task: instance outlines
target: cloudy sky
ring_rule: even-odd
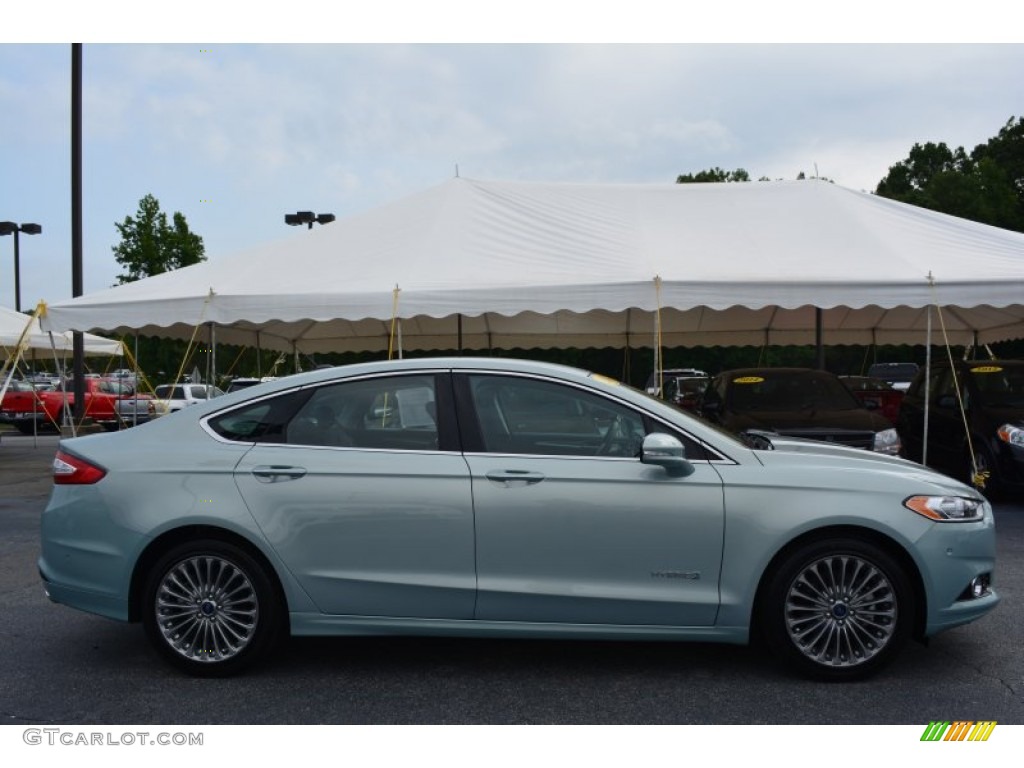
[[[1024,43],[902,44],[636,42],[643,34],[626,27],[600,38],[631,43],[592,42],[562,31],[569,44],[510,42],[499,24],[477,38],[489,42],[451,44],[459,35],[435,18],[420,38],[408,23],[390,37],[384,27],[364,36],[374,42],[303,43],[300,27],[283,25],[281,36],[262,30],[248,38],[290,43],[164,42],[147,27],[123,32],[123,42],[88,42],[84,45],[84,261],[86,293],[112,285],[119,270],[110,249],[120,240],[114,224],[135,213],[141,196],[153,194],[169,214],[179,210],[203,239],[210,260],[268,241],[302,236],[304,230],[284,226],[284,213],[310,209],[344,217],[441,183],[457,174],[468,178],[588,182],[672,183],[677,175],[717,166],[775,179],[818,174],[849,188],[872,191],[891,165],[903,159],[915,142],[939,141],[969,149],[993,136],[1013,116],[1024,114]],[[40,223],[43,235],[21,237],[22,307],[70,297],[70,43],[76,31],[61,28],[17,37],[6,23],[0,39],[0,220]],[[0,305],[14,306],[12,238],[0,239]],[[323,38],[316,13],[305,13],[302,23],[314,40]],[[175,41],[189,38],[180,17],[168,33]],[[532,39],[558,39],[560,27]],[[214,39],[246,39],[246,35],[213,34]]]

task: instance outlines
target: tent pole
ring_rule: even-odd
[[[931,304],[927,308],[926,335],[926,358],[925,367],[926,373],[924,381],[924,400],[925,404],[924,415],[922,453],[922,465],[927,466],[930,407],[931,356],[931,339],[932,331]]]
[[[207,361],[207,385],[216,383],[214,381],[216,374],[216,362],[215,358],[216,352],[216,347],[215,324],[211,322],[208,324],[209,334],[209,347]]]
[[[816,367],[820,370],[825,370],[825,358],[823,342],[823,310],[817,306],[815,309],[815,321],[816,327],[815,331],[816,347]]]
[[[133,360],[136,377],[135,377],[133,398],[135,398],[135,405],[132,410],[133,414],[133,426],[137,426],[138,422],[138,394],[142,380],[143,374],[139,366],[139,351],[138,347],[139,341],[138,329],[135,329],[134,336],[134,355]],[[123,357],[124,342],[122,341],[121,345],[122,357]],[[120,419],[118,422],[120,428]]]

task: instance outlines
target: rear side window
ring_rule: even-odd
[[[257,401],[218,415],[208,420],[208,426],[217,434],[227,440],[243,442],[286,443],[285,436],[288,422],[309,397],[310,392],[301,390]]]

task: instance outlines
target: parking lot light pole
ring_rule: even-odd
[[[15,297],[15,307],[16,311],[20,312],[20,262],[19,233],[24,233],[30,235],[40,234],[42,230],[40,224],[30,223],[24,223],[19,225],[14,222],[6,221],[0,223],[0,236],[13,234],[14,238],[14,275]]]
[[[336,218],[334,214],[327,213],[323,213],[316,215],[310,211],[301,211],[294,214],[285,214],[285,223],[292,226],[299,226],[305,223],[311,230],[314,222],[322,225],[333,222]]]

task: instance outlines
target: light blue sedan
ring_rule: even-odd
[[[756,636],[799,672],[820,678],[859,679],[892,660],[910,637],[923,638],[983,616],[999,602],[992,585],[996,536],[991,507],[975,489],[902,459],[832,444],[759,436],[757,449],[680,410],[607,378],[565,367],[492,357],[393,361],[335,368],[282,378],[190,407],[135,429],[62,441],[54,463],[54,491],[43,515],[40,571],[51,600],[123,621],[141,621],[162,656],[190,674],[234,674],[271,652],[284,635],[454,635],[714,641],[741,644]]]

